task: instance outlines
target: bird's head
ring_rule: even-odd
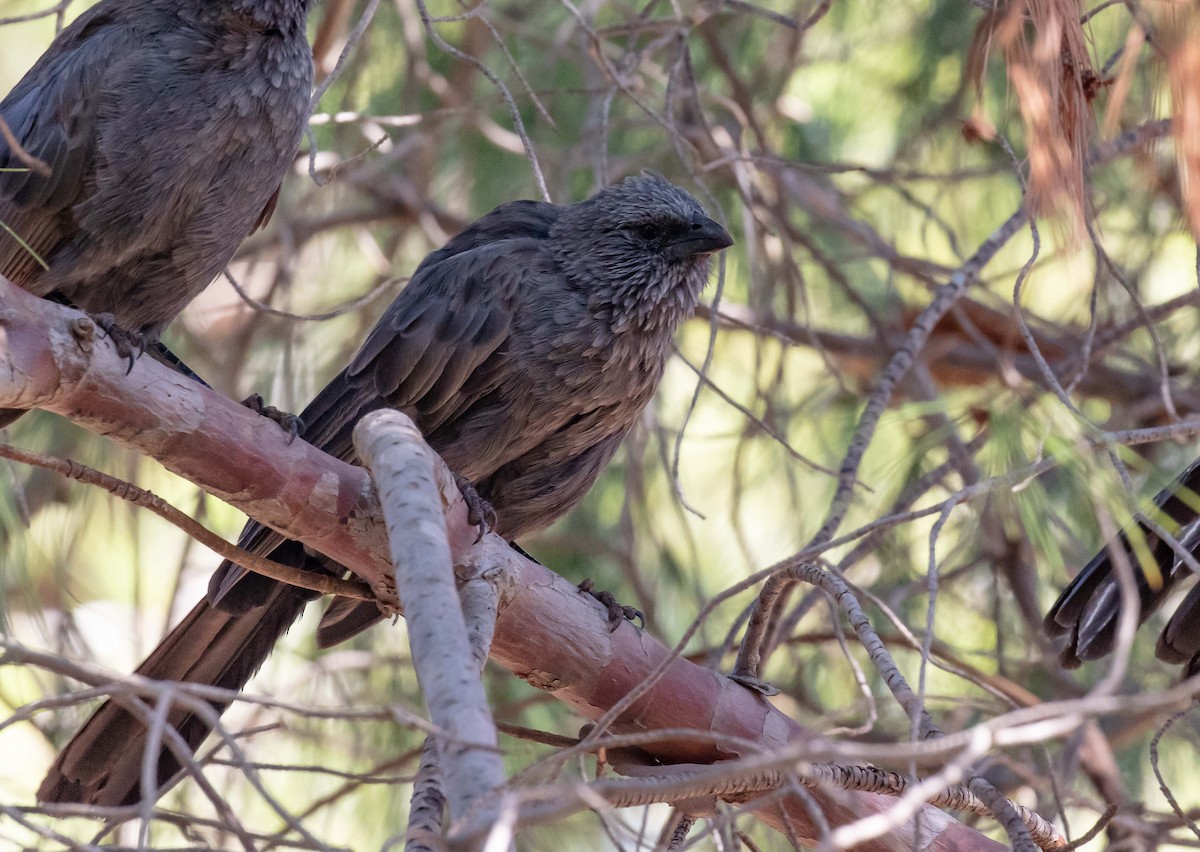
[[[551,239],[570,282],[586,291],[590,308],[617,332],[676,325],[691,314],[708,279],[711,255],[732,245],[733,240],[721,225],[707,216],[696,198],[655,174],[644,173],[602,190],[587,200],[567,208],[551,230]]]

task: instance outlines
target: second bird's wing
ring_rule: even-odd
[[[51,47],[0,104],[0,115],[19,148],[13,146],[0,132],[0,273],[22,287],[37,274],[55,247],[75,229],[68,209],[81,200],[88,187],[87,175],[93,167],[96,122],[105,76],[116,60],[130,48],[130,35],[102,4],[83,13],[56,40]],[[22,152],[43,162],[51,170],[48,176],[37,173]]]
[[[403,410],[418,422],[437,419],[446,409],[462,410],[462,396],[484,393],[495,382],[478,380],[482,376],[493,376],[504,359],[504,347],[524,278],[543,261],[541,244],[532,240],[503,240],[424,264],[382,316],[349,366],[335,377],[302,412],[306,440],[332,456],[355,462],[352,440],[353,427],[367,412],[388,406]],[[276,583],[227,561],[222,563],[210,582],[209,599],[223,610],[242,613],[269,600]],[[267,555],[285,540],[282,535],[251,521],[238,542],[242,548]]]
[[[1138,624],[1144,623],[1177,585],[1192,574],[1169,543],[1140,522],[1127,530],[1093,557],[1064,590],[1046,616],[1043,629],[1053,638],[1066,639],[1059,658],[1065,667],[1075,668],[1083,661],[1099,659],[1113,651],[1121,608],[1121,592],[1109,548],[1119,548],[1129,555],[1139,598]],[[1175,538],[1183,548],[1196,555],[1200,550],[1200,459],[1155,497],[1156,522]],[[1184,664],[1200,651],[1200,593],[1193,591],[1176,611],[1159,640],[1157,655],[1164,661]],[[1153,582],[1141,565],[1143,557],[1155,563],[1160,582]]]

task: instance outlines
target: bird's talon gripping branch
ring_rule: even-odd
[[[273,421],[283,428],[288,434],[287,442],[289,446],[297,437],[303,435],[305,427],[303,419],[297,415],[266,404],[264,399],[259,393],[254,393],[243,400],[241,404],[262,416]]]
[[[462,495],[468,511],[468,522],[479,529],[475,543],[481,541],[484,536],[493,529],[497,522],[497,513],[493,506],[479,494],[473,483],[468,478],[455,474],[455,481]]]
[[[136,361],[148,348],[149,342],[143,333],[123,328],[116,323],[114,316],[110,313],[100,313],[93,316],[95,323],[113,342],[120,356],[128,359],[126,374],[131,372]]]
[[[609,632],[614,632],[623,622],[637,622],[636,628],[640,630],[645,626],[644,614],[634,607],[621,604],[616,599],[614,594],[610,592],[596,589],[593,579],[584,579],[578,586],[581,593],[587,594],[594,598],[607,609],[607,621]]]

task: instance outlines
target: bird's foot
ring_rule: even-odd
[[[580,592],[591,596],[601,603],[607,610],[607,621],[609,632],[613,632],[623,623],[627,621],[632,622],[637,621],[639,629],[643,627],[645,623],[643,613],[634,607],[620,604],[612,593],[595,589],[594,582],[590,579],[586,579],[577,585]]]
[[[254,411],[260,415],[277,423],[288,433],[288,444],[292,443],[298,436],[302,434],[305,427],[303,420],[298,416],[267,404],[260,394],[254,393],[242,401],[242,405]]]
[[[468,511],[468,522],[478,528],[477,543],[494,527],[497,521],[497,514],[493,506],[479,494],[473,483],[463,476],[455,474],[455,481],[462,495]]]
[[[142,332],[128,330],[118,325],[112,313],[100,313],[92,316],[93,321],[112,340],[119,354],[128,360],[127,374],[131,371],[136,360],[145,352],[152,341]]]

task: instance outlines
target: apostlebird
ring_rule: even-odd
[[[101,0],[68,25],[0,105],[0,275],[38,295],[56,298],[94,315],[128,357],[155,341],[170,321],[222,271],[243,239],[269,218],[307,122],[313,70],[305,23],[310,0]],[[1,427],[21,412],[0,411]]]
[[[355,357],[302,412],[305,439],[333,456],[356,463],[350,435],[357,420],[370,411],[391,406],[412,416],[431,448],[494,509],[494,530],[509,540],[547,527],[584,496],[656,391],[678,325],[692,313],[709,276],[711,255],[733,244],[729,234],[687,193],[656,175],[631,177],[571,207],[526,200],[505,204],[477,221],[421,263],[407,286],[384,313]],[[251,574],[226,561],[214,575],[208,595],[137,669],[142,676],[241,689],[314,594]],[[41,800],[114,805],[139,801],[145,728],[126,710],[111,701],[100,708],[62,752],[38,793]],[[341,574],[345,569],[252,521],[241,534],[240,546],[291,566]],[[322,647],[343,640],[379,619],[374,603],[343,606],[317,633]],[[168,719],[194,751],[210,728],[201,718],[178,709]],[[157,780],[160,785],[176,775],[181,762],[165,748],[158,757]]]
[[[1193,577],[1193,570],[1178,551],[1200,557],[1200,460],[1195,461],[1173,484],[1155,496],[1154,528],[1140,521],[1095,555],[1064,590],[1045,618],[1045,630],[1050,636],[1064,642],[1059,659],[1068,668],[1078,667],[1082,662],[1099,659],[1113,651],[1122,605],[1119,576],[1111,554],[1114,547],[1125,553],[1136,586],[1139,608],[1135,622],[1142,625],[1176,587]],[[1179,604],[1160,635],[1155,651],[1158,658],[1170,663],[1185,665],[1185,677],[1200,672],[1200,585],[1196,585]],[[1160,530],[1176,542],[1176,546],[1159,534]]]

